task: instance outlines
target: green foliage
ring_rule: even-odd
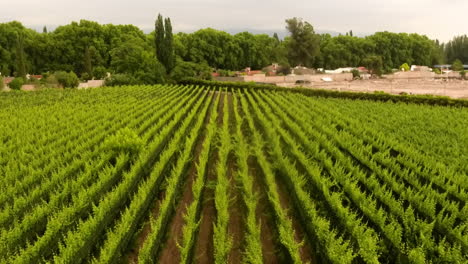
[[[3,76],[0,75],[0,91],[4,89],[5,87],[4,80]]]
[[[26,61],[24,47],[24,34],[22,33],[17,33],[16,40],[16,77],[25,78],[26,78]]]
[[[111,67],[114,69],[117,76],[108,78],[113,87],[115,85],[132,84],[149,84],[164,83],[166,78],[166,74],[164,66],[157,60],[154,57],[145,47],[146,44],[135,38],[133,40],[129,40],[124,44],[112,50],[110,54],[112,58]],[[124,80],[123,76],[127,76],[127,81]]]
[[[142,150],[144,146],[143,140],[138,136],[136,132],[131,129],[127,128],[123,128],[113,135],[107,138],[104,143],[105,147],[103,148],[107,151],[112,151],[116,153],[125,153],[132,157],[136,156]]]
[[[315,57],[320,53],[320,37],[316,35],[313,27],[310,23],[306,22],[299,18],[286,19],[286,29],[290,32],[291,36],[285,40],[288,54],[288,59],[290,64],[294,66],[300,65],[308,67],[312,67],[315,61]]]
[[[353,79],[359,79],[361,77],[360,74],[359,70],[358,69],[354,69],[350,72],[353,74]]]
[[[103,66],[96,66],[98,67],[94,67],[93,71],[93,75],[95,79],[101,80],[107,77],[107,74],[108,70]]]
[[[51,88],[57,88],[59,87],[59,83],[55,75],[54,74],[50,74],[46,73],[47,74],[43,75],[43,79],[41,81],[46,87]]]
[[[92,70],[92,56],[93,56],[95,52],[95,48],[86,46],[85,48],[84,57],[84,72],[82,73],[82,77],[85,72],[87,74],[88,78],[92,78],[93,71]]]
[[[447,56],[447,61],[451,62],[458,58],[467,62],[464,52],[467,41],[465,36],[458,37],[445,45],[418,34],[382,32],[363,38],[351,36],[351,34],[333,37],[327,34],[319,35],[315,34],[311,25],[298,19],[289,19],[287,27],[295,32],[284,40],[263,34],[256,35],[246,32],[231,35],[225,32],[208,28],[190,34],[180,33],[172,36],[171,21],[158,16],[155,26],[155,32],[147,35],[135,26],[127,25],[102,25],[92,21],[82,20],[61,26],[47,34],[26,28],[18,22],[0,23],[0,70],[3,76],[25,76],[27,72],[32,74],[48,71],[73,71],[82,77],[83,72],[96,79],[101,79],[106,76],[95,76],[95,67],[101,67],[110,72],[130,74],[134,75],[137,71],[145,72],[150,64],[147,60],[157,58],[171,74],[176,62],[176,58],[183,61],[204,64],[216,69],[239,70],[249,67],[253,69],[261,69],[274,63],[297,65],[301,64],[318,68],[333,69],[340,67],[354,67],[363,66],[362,61],[370,54],[376,54],[382,57],[383,69],[396,69],[404,63],[430,66],[442,63]]]
[[[285,76],[291,74],[292,70],[290,66],[288,65],[282,65],[278,67],[277,72],[278,75],[283,75]]]
[[[86,72],[85,72],[81,74],[81,80],[85,81],[85,82],[92,79],[92,77]]]
[[[251,82],[227,82],[209,81],[191,78],[188,78],[181,81],[180,84],[191,85],[196,85],[209,87],[212,89],[227,87],[232,90],[238,90],[242,91],[251,89],[258,90],[287,91],[313,97],[336,98],[341,98],[355,100],[364,100],[388,102],[395,102],[441,106],[468,107],[468,101],[460,99],[452,99],[448,97],[427,95],[418,95],[402,96],[389,94],[379,91],[372,93],[341,92],[322,89],[289,88],[284,88],[273,85],[259,84]]]
[[[156,19],[155,25],[155,29],[154,33],[155,35],[154,39],[155,43],[155,53],[158,60],[162,62],[165,58],[165,51],[164,47],[165,43],[165,33],[164,20],[161,14],[158,14],[157,21]]]
[[[187,263],[192,263],[193,255],[195,248],[197,231],[198,231],[201,219],[200,215],[200,211],[202,204],[202,199],[203,191],[207,188],[205,187],[206,181],[206,175],[208,171],[208,164],[214,141],[214,136],[216,135],[217,127],[216,121],[218,116],[217,110],[211,114],[208,126],[206,129],[206,136],[203,143],[203,148],[200,154],[197,169],[197,176],[192,187],[192,191],[194,198],[192,203],[187,208],[186,214],[183,216],[186,223],[183,229],[182,239],[178,245],[180,249],[181,259],[180,263],[189,264]],[[219,99],[215,98],[214,109],[217,109],[219,103]]]
[[[466,72],[467,71],[463,70],[461,71],[460,72],[460,76],[464,81],[466,78]]]
[[[25,83],[24,79],[20,77],[18,77],[14,79],[9,83],[9,88],[13,90],[21,90],[22,85]]]
[[[176,238],[171,231],[172,224],[184,211],[182,234],[174,241],[180,249],[180,264],[196,262],[196,245],[200,226],[212,228],[212,262],[229,263],[234,249],[239,253],[240,263],[264,263],[264,231],[270,232],[278,249],[275,256],[279,263],[302,263],[309,252],[322,263],[465,263],[467,259],[466,217],[468,193],[465,137],[468,117],[466,101],[434,97],[341,93],[320,90],[283,88],[266,85],[222,83],[197,80],[188,85],[149,85],[94,89],[47,89],[31,93],[0,93],[0,115],[6,117],[0,123],[1,143],[0,169],[6,172],[1,181],[0,202],[3,206],[0,216],[0,263],[117,263],[128,256],[145,225],[145,238],[137,255],[139,263],[155,263],[169,240]],[[241,241],[233,241],[232,223],[237,223],[234,213],[241,213]],[[203,210],[207,202],[216,210],[208,219]]]
[[[186,78],[197,78],[201,79],[210,80],[211,78],[211,69],[208,65],[204,64],[199,64],[191,62],[187,62],[179,60],[176,65],[176,66],[171,73],[170,76],[172,79],[178,82]]]
[[[170,18],[166,18],[165,20],[164,27],[165,34],[164,35],[164,59],[161,61],[165,68],[167,72],[168,73],[169,73],[173,70],[176,61],[174,47],[174,42],[173,38],[172,27]]]
[[[234,77],[235,75],[235,73],[229,70],[218,70],[217,73],[220,73],[218,74],[222,77]]]
[[[410,70],[410,66],[406,63],[402,64],[399,68],[399,70],[405,71],[405,72]]]
[[[362,62],[362,63],[370,72],[373,75],[381,76],[383,72],[383,63],[382,58],[381,56],[371,55],[366,57],[365,57]]]
[[[461,35],[455,37],[450,41],[442,46],[442,48],[445,52],[445,54],[447,62],[453,62],[458,59],[459,60],[464,63],[468,63],[468,53],[466,52],[468,49],[468,36],[466,35]]]
[[[79,79],[75,73],[73,72],[57,71],[59,72],[55,72],[54,75],[59,85],[63,88],[74,88],[78,87],[79,83]]]
[[[452,70],[455,71],[460,71],[464,70],[463,63],[462,64],[461,60],[457,59],[453,62],[452,66]]]
[[[437,74],[442,74],[442,72],[439,68],[435,68],[434,70],[433,68],[434,73]]]
[[[118,86],[133,85],[138,83],[138,80],[134,77],[130,75],[126,74],[112,74],[111,76],[106,78],[105,81],[105,86]]]

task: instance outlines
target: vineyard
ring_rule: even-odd
[[[292,92],[263,89],[244,89],[187,85],[159,85],[77,90],[0,93],[0,263],[341,263],[468,263],[468,108],[316,97]]]

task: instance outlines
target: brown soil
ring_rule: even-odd
[[[146,221],[143,225],[143,226],[142,230],[138,233],[135,243],[135,245],[127,255],[125,258],[128,259],[128,263],[138,263],[138,258],[139,252],[148,236],[151,232],[151,226],[150,221]],[[151,209],[150,215],[154,218],[156,218],[159,213],[160,206],[162,201],[165,196],[165,190],[158,195],[158,198],[155,207]]]
[[[427,94],[439,96],[447,96],[460,99],[468,97],[468,81],[454,80],[447,81],[443,80],[419,79],[383,79],[379,80],[357,80],[349,82],[345,81],[341,82],[337,81],[333,82],[313,82],[306,87],[341,91],[364,92],[384,91],[385,93],[396,94],[404,93],[418,95],[423,95]],[[293,87],[296,85],[286,85]]]
[[[195,263],[214,263],[213,227],[213,223],[215,219],[216,213],[214,202],[214,190],[212,186],[207,186],[216,181],[216,176],[215,165],[218,158],[218,152],[215,150],[208,163],[207,178],[203,195],[203,200],[201,216],[201,221],[198,236],[195,245]],[[222,125],[222,114],[224,95],[220,94],[218,109],[218,119],[217,121],[218,125]]]
[[[278,253],[280,250],[279,244],[277,242],[277,231],[275,227],[274,222],[273,216],[271,212],[271,209],[268,204],[268,198],[265,191],[263,187],[262,180],[259,178],[263,176],[262,175],[254,158],[250,157],[248,161],[249,167],[249,174],[255,176],[254,185],[254,191],[259,197],[257,207],[256,214],[261,226],[261,236],[262,248],[263,262],[271,264],[282,263]]]
[[[230,204],[229,213],[230,218],[229,221],[228,232],[232,238],[232,242],[233,242],[231,251],[228,257],[229,263],[241,263],[242,257],[244,234],[244,214],[242,206],[242,201],[240,197],[238,185],[234,175],[235,167],[234,161],[234,157],[230,157],[232,158],[228,162],[228,176],[231,182],[229,191],[231,200]]]
[[[238,181],[236,178],[237,174],[234,172],[238,170],[237,169],[235,163],[236,157],[232,152],[228,160],[228,176],[230,180],[230,203],[229,214],[230,218],[229,221],[228,232],[231,236],[233,242],[231,251],[228,257],[229,263],[241,263],[242,257],[244,234],[243,229],[245,225],[243,220],[245,216],[245,213],[242,207],[242,201],[238,186]],[[231,133],[235,135],[235,127],[233,101],[233,97],[231,92],[227,93],[229,110],[230,122]]]
[[[287,211],[288,216],[292,221],[296,241],[299,242],[303,241],[304,243],[300,250],[301,258],[303,263],[316,263],[316,262],[312,254],[312,248],[309,242],[305,236],[305,234],[300,222],[294,214],[294,206],[292,203],[285,185],[280,179],[276,179],[278,189],[277,190],[280,197],[280,202],[283,209]]]
[[[188,172],[188,176],[186,179],[184,186],[184,191],[181,199],[176,209],[168,231],[168,238],[165,247],[162,249],[158,263],[180,263],[180,250],[177,243],[182,237],[183,231],[183,227],[185,224],[184,216],[186,213],[187,208],[193,200],[193,196],[192,187],[196,177],[197,177],[197,168],[196,166],[199,162],[200,151],[201,153],[205,139],[204,132],[199,139],[196,145],[193,162]],[[214,104],[214,100],[213,100],[204,121],[205,128],[209,122],[209,121]]]

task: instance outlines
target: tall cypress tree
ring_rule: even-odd
[[[17,35],[16,52],[16,71],[17,77],[27,78],[26,77],[26,66],[24,50],[24,37],[22,33],[18,33]]]
[[[89,47],[90,46],[86,46],[85,50],[84,59],[84,72],[86,72],[91,79],[92,76],[92,53]]]
[[[164,51],[164,59],[163,63],[166,68],[167,72],[170,73],[175,66],[175,56],[174,51],[173,38],[172,27],[170,18],[166,18],[165,21],[165,26]]]
[[[155,40],[156,56],[159,61],[164,64],[165,52],[165,44],[164,40],[165,36],[165,31],[163,18],[161,14],[159,14],[157,19],[155,23]]]

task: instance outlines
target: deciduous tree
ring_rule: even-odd
[[[320,51],[320,40],[319,36],[315,32],[313,26],[309,23],[299,18],[292,18],[286,20],[286,29],[290,32],[290,37],[287,42],[288,52],[288,57],[290,64],[294,66],[299,65],[310,67],[314,64],[314,60]]]

